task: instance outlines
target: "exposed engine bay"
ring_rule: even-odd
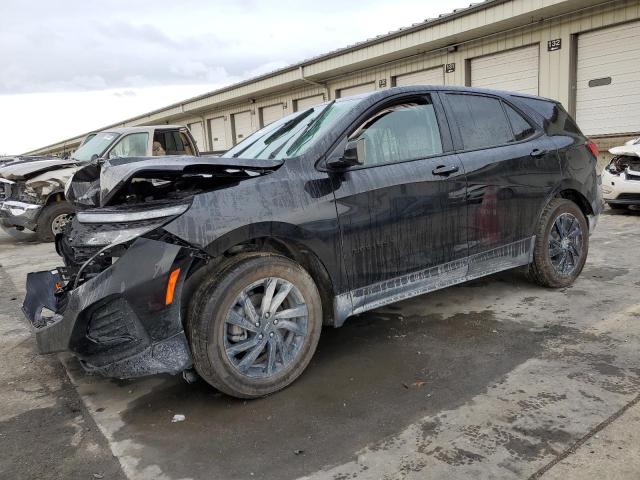
[[[78,170],[67,187],[66,196],[77,208],[77,215],[66,227],[64,233],[56,238],[56,250],[63,258],[66,270],[67,288],[72,289],[100,273],[117,261],[137,238],[143,236],[189,248],[193,248],[159,228],[188,209],[194,196],[201,193],[229,187],[249,179],[270,173],[282,165],[281,161],[260,161],[229,158],[175,157],[160,158],[121,158],[104,161],[95,161]],[[194,256],[202,255],[194,249]]]
[[[614,175],[618,175],[624,172],[635,174],[640,176],[640,157],[635,156],[619,155],[620,156],[615,156],[607,167],[607,170]]]

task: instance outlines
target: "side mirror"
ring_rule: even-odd
[[[345,147],[342,155],[334,157],[328,159],[326,163],[327,168],[334,170],[344,170],[351,167],[363,165],[363,162],[365,154],[365,139],[361,137],[357,139],[348,140]]]

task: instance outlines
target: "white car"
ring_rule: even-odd
[[[623,146],[615,147],[609,150],[614,156],[612,160],[605,168],[602,175],[602,185],[603,197],[606,203],[613,209],[625,209],[631,205],[640,205],[640,137],[628,142]]]

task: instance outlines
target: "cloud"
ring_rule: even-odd
[[[238,0],[232,1],[203,1],[113,0],[99,5],[81,0],[34,0],[28,1],[5,0],[0,27],[0,63],[3,73],[0,77],[0,94],[94,90],[130,87],[129,79],[136,78],[135,85],[201,84],[207,82],[224,84],[258,75],[413,22],[422,20],[431,13],[441,13],[448,2],[453,7],[468,3],[456,0],[444,1],[436,7],[420,0],[400,0],[392,5],[381,0],[371,0],[365,5],[334,0],[318,2],[290,2]]]
[[[135,91],[131,90],[124,90],[122,91],[117,91],[113,93],[114,96],[119,97],[134,97],[137,95]]]
[[[85,0],[3,0],[0,18],[0,126],[0,152],[20,152],[60,140],[218,88],[269,72],[314,56],[468,5],[470,0],[444,0],[437,2],[414,0],[347,2],[340,0],[275,1],[271,0],[111,0],[99,3]]]

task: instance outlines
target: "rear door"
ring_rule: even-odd
[[[560,166],[555,146],[549,137],[523,113],[498,97],[472,93],[450,92],[443,95],[451,125],[455,144],[467,175],[468,189],[468,222],[469,256],[477,255],[470,263],[478,268],[491,268],[494,260],[500,258],[506,262],[512,261],[516,263],[529,253],[534,228],[540,212],[560,174]]]
[[[466,186],[463,170],[457,156],[451,153],[451,140],[438,96],[423,95],[406,97],[373,109],[348,132],[350,140],[363,139],[364,143],[358,155],[363,165],[339,174],[332,174],[347,271],[351,286],[355,312],[361,311],[433,289],[437,283],[464,277],[467,265],[461,260],[467,255],[465,190]]]

